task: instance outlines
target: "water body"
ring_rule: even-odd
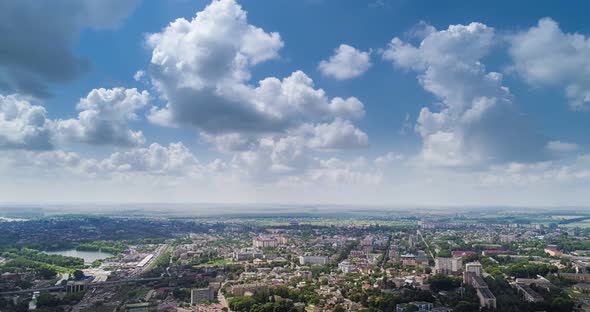
[[[73,249],[69,250],[57,251],[45,251],[44,253],[52,255],[59,255],[73,257],[83,258],[85,264],[90,264],[96,260],[104,259],[113,256],[113,254],[108,253],[100,251],[80,251]]]

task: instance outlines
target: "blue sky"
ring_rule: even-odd
[[[449,4],[429,1],[231,1],[62,1],[50,4],[31,1],[8,1],[0,6],[0,34],[9,52],[0,55],[0,151],[3,155],[0,199],[7,202],[54,201],[191,201],[312,203],[431,204],[586,205],[590,177],[589,130],[590,88],[590,25],[587,21],[588,4],[533,1],[476,3],[465,1]],[[269,82],[265,89],[258,81]]]

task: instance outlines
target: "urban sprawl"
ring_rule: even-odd
[[[274,311],[426,311],[439,312],[462,311],[587,311],[590,307],[590,230],[584,226],[587,215],[513,215],[505,212],[493,218],[482,218],[480,214],[408,213],[397,215],[391,211],[379,217],[360,216],[349,217],[294,215],[279,217],[257,216],[189,217],[185,218],[59,215],[21,218],[3,218],[0,222],[0,311]],[[92,262],[82,257],[65,255],[65,251],[97,257]]]

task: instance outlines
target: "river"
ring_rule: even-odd
[[[69,250],[57,251],[46,251],[43,253],[50,254],[55,254],[65,256],[83,258],[85,264],[90,264],[96,260],[104,259],[113,256],[112,254],[100,251],[80,251],[73,249]]]

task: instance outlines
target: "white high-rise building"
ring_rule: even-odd
[[[328,263],[328,258],[323,256],[299,256],[299,261],[301,265],[323,265]]]
[[[448,258],[438,257],[436,258],[435,259],[435,273],[438,274],[443,274],[448,275],[457,274],[462,268],[462,263],[460,258]]]

